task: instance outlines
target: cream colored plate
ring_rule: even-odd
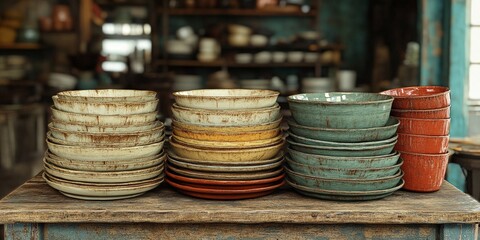
[[[47,139],[52,142],[57,144],[69,146],[76,146],[99,147],[119,147],[117,148],[124,147],[144,146],[146,145],[156,143],[163,141],[164,137],[165,137],[165,133],[162,131],[160,136],[158,136],[147,141],[133,141],[127,142],[129,141],[115,142],[115,138],[112,138],[112,139],[111,143],[106,141],[102,143],[96,142],[77,142],[63,139],[55,137],[52,131],[48,131],[46,135],[47,135]],[[56,135],[60,134],[64,135],[58,131]]]
[[[120,200],[125,199],[132,198],[143,195],[145,192],[140,193],[131,195],[118,196],[106,197],[102,197],[86,196],[71,194],[66,192],[60,191],[58,191],[62,194],[68,197],[82,200],[97,201],[105,201]]]
[[[53,157],[47,153],[45,159],[49,162],[59,167],[66,169],[85,171],[103,172],[114,171],[121,171],[142,169],[159,165],[163,163],[166,158],[166,154],[162,152],[163,154],[153,159],[149,159],[144,161],[139,160],[135,160],[126,162],[106,161],[84,161],[70,160],[64,159],[57,157]]]
[[[63,111],[68,112],[87,114],[110,115],[119,115],[136,114],[147,113],[155,111],[157,107],[159,100],[157,99],[151,101],[141,102],[99,102],[83,101],[60,99],[56,94],[52,99],[56,108]]]
[[[168,157],[179,161],[196,164],[203,165],[227,166],[246,166],[259,165],[268,164],[280,161],[284,157],[284,153],[281,151],[275,156],[269,159],[253,161],[246,162],[228,161],[218,161],[200,160],[181,157],[177,155],[172,151],[171,150],[167,152]]]
[[[177,142],[189,146],[198,148],[211,149],[233,149],[250,148],[254,148],[265,147],[275,145],[281,143],[283,137],[281,134],[273,138],[261,140],[251,141],[230,142],[220,141],[204,141],[193,139],[183,137],[174,135],[171,137]]]
[[[70,183],[63,181],[58,181],[49,177],[48,174],[44,173],[43,176],[48,185],[60,191],[68,194],[73,196],[94,197],[103,197],[101,198],[110,197],[121,197],[130,196],[143,193],[153,189],[160,185],[163,181],[163,177],[160,179],[155,179],[155,181],[150,181],[144,184],[134,184],[130,186],[118,186],[113,184],[110,186],[93,186],[76,184]]]
[[[173,141],[170,141],[170,145],[175,153],[180,156],[186,158],[202,160],[215,161],[233,161],[242,162],[255,161],[269,159],[273,158],[275,156],[281,151],[284,144],[284,140],[279,144],[271,146],[258,148],[242,149],[222,149],[217,150],[211,149],[207,150],[190,147],[177,143]]]
[[[130,133],[107,133],[97,132],[93,133],[87,132],[71,131],[59,129],[54,127],[52,122],[48,126],[48,127],[52,136],[57,139],[72,143],[68,145],[87,143],[92,145],[99,144],[99,145],[118,144],[123,143],[124,145],[129,144],[129,146],[140,145],[144,145],[159,141],[162,139],[162,135],[164,135],[164,126],[162,125],[150,130],[134,132]]]
[[[281,118],[269,123],[244,126],[207,126],[195,124],[190,124],[178,121],[173,119],[172,125],[179,128],[192,131],[205,131],[209,132],[230,133],[236,133],[253,132],[257,131],[268,130],[278,128],[283,118]]]
[[[144,132],[159,127],[163,130],[164,126],[162,122],[158,121],[155,121],[137,125],[127,125],[129,124],[118,126],[103,126],[96,124],[92,125],[80,124],[65,122],[55,119],[52,119],[51,125],[55,128],[65,131],[71,131],[87,133],[131,133]]]
[[[277,168],[281,166],[283,162],[282,160],[272,163],[259,165],[239,166],[212,165],[198,164],[194,164],[177,160],[173,158],[169,157],[168,161],[170,165],[177,166],[185,169],[202,171],[209,172],[239,172],[245,173],[252,172],[265,171]]]
[[[78,146],[72,146],[57,144],[51,141],[47,140],[47,145],[49,150],[54,154],[60,157],[68,159],[76,160],[99,161],[120,160],[124,160],[140,158],[156,155],[156,154],[160,153],[163,147],[165,140],[160,142],[147,145],[131,147],[100,147]]]
[[[283,172],[283,167],[276,170],[241,173],[228,173],[208,172],[192,170],[181,168],[176,167],[169,164],[168,169],[173,171],[179,174],[184,176],[203,179],[224,180],[251,180],[268,178],[278,176]]]
[[[158,113],[157,111],[153,111],[148,113],[138,114],[112,115],[103,115],[87,114],[73,113],[59,110],[52,106],[51,108],[52,114],[52,118],[54,121],[58,120],[63,122],[75,124],[80,125],[86,125],[91,126],[93,125],[101,127],[116,127],[118,126],[127,127],[131,125],[143,125],[155,121]]]
[[[144,169],[127,171],[107,172],[99,172],[87,171],[71,170],[58,167],[48,162],[44,158],[44,165],[46,172],[56,177],[74,181],[86,182],[101,183],[122,183],[143,180],[153,178],[159,175],[163,172],[164,168],[164,164],[159,165],[152,167]]]

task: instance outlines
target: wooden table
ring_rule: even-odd
[[[239,238],[262,239],[427,239],[475,239],[480,218],[480,204],[472,198],[456,189],[446,182],[439,192],[424,194],[400,191],[382,200],[359,202],[347,202],[325,201],[301,196],[287,188],[279,190],[268,196],[255,199],[239,201],[214,201],[197,199],[179,194],[164,185],[140,197],[131,199],[105,202],[95,201],[84,201],[67,198],[48,186],[40,177],[36,176],[0,201],[0,223],[5,224],[5,239],[172,239],[235,239]]]

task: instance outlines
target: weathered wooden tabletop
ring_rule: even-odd
[[[88,222],[113,223],[126,222],[165,223],[305,223],[325,223],[330,224],[341,223],[388,224],[409,224],[476,223],[480,222],[480,205],[477,201],[445,182],[441,190],[434,193],[415,193],[404,191],[398,191],[393,195],[381,200],[358,202],[343,202],[319,200],[302,196],[287,188],[279,190],[270,195],[255,199],[236,201],[218,201],[197,199],[180,194],[171,189],[164,183],[158,188],[140,197],[130,199],[113,201],[85,201],[68,198],[48,186],[40,176],[36,176],[0,201],[0,223],[29,222],[49,223],[60,222],[65,223]]]

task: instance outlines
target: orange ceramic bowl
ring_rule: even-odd
[[[436,136],[420,135],[412,134],[398,133],[398,139],[395,145],[394,149],[401,152],[402,151],[415,153],[434,154],[446,153],[448,148],[449,139],[449,135],[441,136]]]
[[[399,133],[415,134],[419,135],[440,136],[444,136],[449,134],[450,126],[450,118],[444,119],[428,119],[408,118],[404,118],[398,117],[397,119],[401,122],[397,131]]]
[[[443,119],[450,118],[450,106],[446,106],[448,107],[434,109],[422,110],[399,109],[392,109],[391,111],[391,115],[397,117],[413,118],[432,119]]]
[[[417,86],[413,87],[409,87],[392,89],[384,91],[379,94],[388,95],[394,97],[392,108],[397,109],[434,109],[446,107],[450,105],[450,93],[449,88],[445,87],[437,86]]]
[[[437,154],[422,154],[406,152],[400,152],[402,158],[404,162],[401,168],[404,173],[403,178],[405,182],[403,188],[411,191],[424,192],[431,192],[439,190],[442,185],[450,155],[449,153]]]

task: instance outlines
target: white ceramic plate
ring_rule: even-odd
[[[191,108],[209,109],[216,110],[249,109],[264,108],[273,106],[276,102],[279,93],[275,91],[269,90],[239,89],[199,89],[201,90],[196,90],[176,92],[173,93],[176,103],[180,106]]]
[[[176,104],[173,104],[172,111],[174,118],[179,121],[192,124],[196,124],[208,126],[241,126],[263,124],[273,122],[280,118],[280,107],[277,103],[272,107],[256,109],[240,110],[212,110],[198,109],[182,107]]]
[[[73,131],[69,131],[55,128],[51,122],[48,127],[53,137],[58,139],[72,143],[71,145],[78,143],[88,143],[94,145],[98,143],[101,144],[107,144],[124,143],[128,145],[126,146],[144,145],[148,144],[162,140],[164,126],[159,126],[153,129],[145,131],[141,131],[133,133],[94,133]]]
[[[59,121],[68,123],[84,125],[91,126],[95,125],[101,127],[128,127],[131,125],[141,125],[154,122],[158,113],[155,111],[139,114],[111,115],[113,116],[105,115],[85,114],[77,113],[73,113],[59,110],[52,105],[51,109],[53,117],[53,121]]]
[[[141,143],[133,142],[116,142],[108,143],[110,142],[104,143],[81,142],[77,142],[69,141],[65,140],[54,137],[51,131],[50,131],[46,133],[48,141],[61,145],[76,146],[97,147],[126,147],[141,146],[150,144],[160,142],[164,139],[165,135],[164,133],[159,137],[155,138],[148,142],[139,142]]]
[[[158,165],[163,164],[166,158],[166,154],[162,151],[162,153],[158,155],[151,159],[146,158],[145,160],[139,159],[133,159],[130,161],[86,161],[70,160],[61,158],[48,153],[46,153],[45,158],[49,162],[57,166],[65,169],[85,171],[103,172],[114,171],[122,171],[142,169],[152,167]]]
[[[103,102],[142,102],[155,100],[157,93],[153,91],[141,90],[119,89],[102,89],[98,90],[84,90],[66,91],[60,92],[57,94],[60,99],[63,99],[75,101],[80,101]]]
[[[97,124],[91,125],[81,124],[77,124],[59,121],[60,120],[52,119],[51,126],[58,129],[66,131],[86,132],[91,133],[131,133],[142,132],[154,129],[160,127],[164,127],[163,123],[159,121],[148,122],[144,124],[134,125],[108,126],[102,126]]]
[[[88,114],[109,115],[136,114],[152,112],[156,110],[159,100],[155,100],[144,102],[100,102],[80,101],[76,101],[61,99],[56,95],[52,97],[55,107],[60,110],[68,112]]]
[[[77,146],[70,146],[53,143],[52,141],[47,140],[47,145],[49,150],[54,154],[60,157],[73,160],[99,161],[122,160],[126,160],[133,159],[142,158],[155,155],[162,151],[165,140],[160,142],[142,146],[126,147],[99,147]]]
[[[143,169],[136,170],[122,171],[99,172],[87,171],[74,170],[66,169],[56,166],[44,159],[44,163],[45,171],[49,174],[56,177],[68,180],[74,181],[94,183],[124,183],[149,179],[156,177],[163,173],[164,167],[163,163],[159,165]]]
[[[163,176],[139,183],[134,183],[130,185],[126,185],[120,186],[113,184],[114,185],[105,186],[91,185],[79,184],[72,182],[62,180],[57,178],[53,178],[45,172],[43,177],[47,184],[63,193],[65,193],[72,197],[88,200],[108,200],[121,199],[135,196],[146,192],[155,188],[161,184],[164,180]]]

